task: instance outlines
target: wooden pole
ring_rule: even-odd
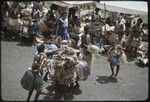
[[[104,34],[106,34],[106,6],[104,2],[104,21],[105,29]]]

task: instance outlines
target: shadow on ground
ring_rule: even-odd
[[[99,78],[95,80],[101,84],[114,83],[118,82],[117,81],[117,79],[113,77],[103,76],[96,76]]]
[[[19,40],[21,41],[16,45],[19,46],[31,47],[32,43],[32,39],[28,37],[23,37]]]
[[[20,42],[16,45],[18,46],[31,47],[31,44],[28,42]]]
[[[9,37],[5,38],[1,38],[1,41],[10,42],[18,42],[20,40],[18,38],[14,37]]]
[[[135,62],[135,63],[138,67],[143,68],[148,67],[148,63],[147,65],[145,65],[141,63]]]
[[[65,93],[65,91],[66,93],[65,88],[59,90],[54,93],[53,93],[55,89],[54,86],[49,86],[46,88],[48,92],[46,95],[47,96],[44,96],[43,100],[48,101],[49,100],[58,101],[63,100],[70,101],[74,99],[74,95],[78,95],[82,93],[81,89],[79,88],[74,88],[71,93],[70,95],[66,95]]]

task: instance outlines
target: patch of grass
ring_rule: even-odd
[[[44,5],[46,9],[50,9],[50,7],[52,3],[52,1],[45,1],[45,5]]]
[[[129,64],[134,64],[138,61],[134,58],[129,58],[127,59],[128,63]]]
[[[148,15],[140,15],[140,16],[142,19],[144,23],[148,23]]]
[[[98,54],[94,55],[95,59],[98,59],[98,61],[107,61],[107,55],[103,54]]]

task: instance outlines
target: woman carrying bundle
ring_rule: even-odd
[[[41,93],[44,94],[45,94],[44,89],[44,82],[42,78],[43,73],[42,70],[43,72],[42,68],[44,65],[44,61],[45,63],[46,56],[44,52],[44,44],[39,44],[37,47],[37,51],[38,51],[34,57],[34,60],[32,66],[32,70],[31,70],[33,74],[34,77],[33,78],[30,86],[31,86],[29,90],[27,101],[29,101],[32,94],[35,89],[37,92],[34,100],[37,100],[39,96]]]

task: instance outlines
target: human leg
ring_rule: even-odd
[[[134,52],[134,57],[138,56],[137,55],[137,47],[135,47]]]
[[[33,80],[32,80],[30,89],[28,94],[27,101],[28,102],[29,101],[34,90],[34,86],[35,76],[34,76]]]
[[[40,94],[41,93],[37,91],[36,95],[35,96],[34,101],[37,101],[38,97],[39,99]]]
[[[29,91],[27,99],[27,102],[29,102],[29,101],[34,90],[35,89],[33,89]]]
[[[110,66],[112,74],[111,73],[110,77],[114,76],[114,65],[113,67],[111,63]]]
[[[36,35],[34,33],[33,37],[32,46],[35,46],[36,42]]]
[[[118,73],[119,73],[120,65],[117,65],[116,72],[115,76],[113,77],[117,77]]]

